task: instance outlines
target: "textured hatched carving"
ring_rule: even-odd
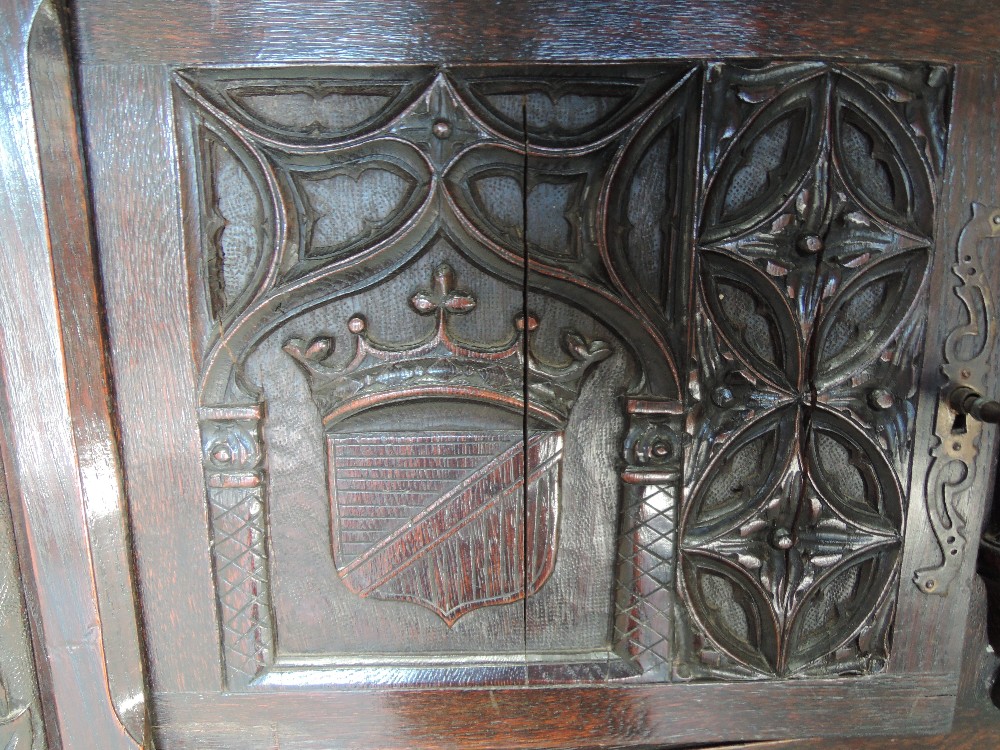
[[[889,465],[855,426],[830,412],[816,411],[804,446],[800,420],[787,413],[797,407],[784,407],[756,421],[733,438],[705,473],[705,478],[691,498],[683,524],[682,584],[694,618],[716,639],[720,648],[758,672],[784,674],[798,671],[830,653],[850,638],[884,599],[898,561],[902,498]],[[846,672],[859,668],[852,663],[836,667]]]
[[[349,589],[363,597],[409,601],[433,610],[450,626],[465,613],[479,607],[513,602],[536,592],[546,582],[555,560],[562,433],[555,432],[535,436],[528,442],[526,471],[525,449],[519,433],[406,435],[329,435],[335,552],[339,571]]]
[[[457,68],[433,74],[425,68],[186,71],[176,78],[193,125],[212,132],[237,158],[259,195],[272,236],[264,236],[254,294],[225,302],[231,323],[221,330],[205,326],[207,353],[204,383],[217,403],[234,380],[223,375],[234,352],[240,368],[263,335],[332,291],[330,284],[349,273],[357,280],[398,264],[427,248],[434,231],[502,277],[517,281],[522,252],[518,223],[524,222],[533,267],[541,274],[532,283],[558,297],[593,306],[596,314],[629,343],[642,365],[651,392],[677,393],[677,373],[668,339],[678,334],[666,315],[683,307],[681,278],[687,262],[673,260],[684,237],[683,198],[693,187],[689,169],[661,177],[660,168],[693,157],[697,120],[695,77],[686,66],[629,66],[587,69],[555,66],[535,69]],[[364,117],[343,132],[330,125],[333,110],[323,108],[344,96],[345,118],[360,101],[385,100],[383,109],[362,108]],[[204,236],[216,236],[220,223],[218,202],[211,202],[213,179],[202,178]],[[638,229],[630,241],[618,234],[618,220],[606,221],[607,202],[632,213]],[[226,285],[226,253],[207,249],[201,254],[217,272],[207,275],[210,289]],[[635,300],[636,276],[655,286],[649,299]],[[200,174],[218,175],[205,153],[196,154]],[[658,204],[660,194],[667,196],[670,208],[657,217],[644,204]],[[646,268],[661,268],[669,281],[650,282]],[[634,195],[630,202],[617,199],[619,181]],[[511,119],[517,96],[525,109],[522,119]],[[626,242],[631,264],[618,262]],[[240,278],[235,267],[227,277]]]
[[[943,163],[950,71],[927,65],[836,66],[799,62],[766,65],[448,66],[191,70],[176,75],[197,175],[202,247],[195,278],[205,278],[201,403],[258,404],[265,390],[246,364],[274,336],[303,370],[326,439],[333,561],[346,586],[361,597],[411,601],[434,611],[450,626],[475,606],[516,600],[542,587],[556,558],[562,442],[570,448],[569,414],[592,367],[612,354],[611,345],[565,330],[560,341],[538,335],[540,318],[523,305],[508,332],[484,339],[477,331],[491,290],[520,288],[583,312],[621,342],[630,380],[621,383],[628,426],[622,439],[613,648],[640,680],[878,672],[888,654],[923,342],[924,289],[932,254],[933,200]],[[257,431],[247,452],[259,484],[227,499],[253,531],[238,530],[253,557],[251,642],[270,644],[271,633],[262,507],[266,504]],[[408,333],[389,337],[351,301],[409,281],[431,262],[440,264],[426,288],[416,282],[388,307]],[[427,433],[387,415],[401,404],[430,411],[453,399],[469,406],[469,424]],[[255,660],[235,681],[260,672],[269,651],[252,649],[226,658]],[[425,485],[418,469],[430,456],[449,479]],[[525,411],[534,437],[526,446],[508,419]],[[493,575],[497,538],[509,553],[504,575]],[[677,352],[691,355],[687,392],[682,391]],[[437,321],[425,335],[411,327],[414,311]],[[534,445],[552,457],[535,480]],[[375,473],[352,475],[359,460]]]
[[[349,253],[352,248],[368,243],[408,216],[414,207],[419,178],[388,160],[360,158],[329,167],[324,165],[318,170],[292,171],[292,179],[299,191],[306,223],[304,228],[303,251],[307,258],[335,257]]]
[[[417,67],[370,69],[198,70],[176,77],[190,125],[202,217],[200,277],[206,279],[205,307],[215,323],[205,324],[202,404],[252,404],[260,400],[260,387],[247,376],[246,362],[269,333],[318,305],[331,304],[393,275],[434,248],[449,247],[498,280],[521,284],[521,214],[527,204],[528,241],[536,254],[591,269],[602,263],[597,250],[599,185],[613,151],[601,141],[624,132],[687,72],[681,67],[608,71],[580,76],[580,70],[456,70],[449,74]],[[516,413],[524,409],[525,388],[538,442],[553,454],[535,478],[532,447],[517,440],[498,447],[491,459],[512,452],[483,477],[504,477],[491,496],[474,487],[447,500],[445,487],[422,509],[442,508],[415,528],[432,531],[440,543],[413,557],[388,581],[367,580],[372,566],[410,543],[407,529],[378,526],[385,544],[361,566],[345,571],[367,553],[333,533],[334,557],[349,587],[371,597],[419,600],[451,624],[471,607],[514,600],[542,586],[554,561],[557,528],[561,431],[588,369],[611,354],[610,346],[566,331],[552,361],[534,351],[538,318],[523,309],[508,340],[471,344],[449,328],[448,318],[473,311],[477,301],[455,286],[454,272],[442,266],[429,287],[412,294],[410,308],[439,322],[423,342],[385,344],[371,337],[364,315],[348,319],[356,356],[343,361],[332,335],[288,339],[285,349],[303,366],[327,433],[332,489],[337,487],[339,442],[356,435],[354,417],[398,403],[458,399]],[[264,521],[266,483],[259,462],[248,471],[260,477],[255,487],[209,487],[230,687],[243,686],[268,664],[274,627],[270,619]],[[602,270],[600,286],[574,279],[561,297],[612,301],[612,326],[647,357],[652,385],[667,388],[677,383],[663,329],[628,312],[635,307]],[[520,103],[530,98],[529,131],[542,140],[552,133],[551,147],[595,144],[600,158],[557,156],[532,172],[526,193],[521,187],[526,152]],[[511,559],[485,568],[454,556],[454,549],[490,555],[494,536]],[[497,427],[487,420],[463,433],[466,447]],[[444,570],[455,588],[428,593],[433,578]],[[446,515],[464,507],[473,521],[460,526]],[[248,448],[231,434],[224,441],[235,456]],[[348,509],[335,500],[330,507],[336,525]],[[504,89],[480,86],[484,71]],[[250,257],[257,260],[252,275],[243,268]],[[652,339],[654,354],[645,355],[644,339]],[[206,472],[220,471],[207,453]],[[485,547],[468,535],[486,533]],[[368,533],[368,551],[379,543]],[[505,584],[493,570],[512,576]],[[414,438],[403,429],[395,438]]]
[[[792,675],[803,672],[868,673],[884,669],[902,536],[905,486],[912,449],[917,373],[921,354],[923,292],[930,263],[934,184],[941,163],[928,139],[941,139],[937,113],[948,77],[923,78],[902,67],[839,69],[811,63],[749,69],[719,65],[710,70],[707,92],[706,186],[698,239],[701,285],[697,298],[695,406],[687,420],[692,438],[680,524],[679,581],[685,607],[680,616],[678,677]],[[901,89],[885,90],[886,79],[919,83],[909,98],[929,97],[911,109],[927,129],[917,130],[896,115]]]
[[[286,261],[282,270],[283,276],[292,279],[331,262],[343,260],[392,236],[416,213],[428,197],[430,179],[425,166],[411,147],[387,140],[377,143],[341,149],[333,153],[290,154],[275,152],[268,154],[279,180],[291,190],[297,215],[294,223],[298,236],[299,258]]]
[[[233,686],[244,686],[269,665],[273,655],[273,639],[267,571],[266,518],[262,448],[260,434],[261,410],[253,407],[202,407],[201,414],[203,453],[212,525],[212,546],[228,681]]]
[[[977,419],[956,421],[956,413],[946,405],[950,389],[960,385],[968,386],[979,393],[985,393],[998,330],[996,309],[992,290],[984,283],[980,269],[994,261],[987,253],[986,246],[995,247],[993,243],[983,241],[1000,238],[1000,209],[977,204],[972,205],[972,215],[959,237],[956,262],[951,270],[960,282],[955,285],[955,293],[962,305],[965,322],[950,332],[944,343],[944,363],[941,369],[946,379],[937,408],[935,427],[936,444],[931,451],[932,459],[926,481],[927,508],[933,531],[941,553],[941,564],[915,571],[914,583],[927,594],[946,596],[954,579],[961,567],[967,543],[961,503],[975,479],[978,461],[978,442],[984,425]]]
[[[685,440],[682,428],[682,406],[675,401],[630,399],[625,406],[629,416],[629,426],[624,445],[624,458],[621,529],[618,542],[618,581],[614,633],[616,649],[650,679],[668,679],[673,627],[677,491]]]
[[[546,149],[571,149],[598,142],[630,124],[665,90],[676,83],[687,72],[684,68],[665,66],[592,66],[585,68],[578,66],[530,67],[494,69],[469,69],[460,73],[457,79],[457,86],[467,104],[484,123],[516,141],[526,141]]]
[[[270,215],[261,197],[260,176],[248,166],[250,158],[237,142],[225,138],[222,132],[207,125],[202,125],[197,132],[201,168],[198,173],[202,198],[202,227],[204,247],[204,275],[212,318],[219,319],[237,306],[259,278],[262,254],[273,233]]]
[[[356,315],[347,322],[355,341],[353,357],[342,368],[323,364],[336,352],[333,338],[292,339],[283,347],[308,373],[312,394],[327,429],[333,548],[338,570],[349,589],[360,596],[414,602],[435,611],[449,626],[465,613],[479,607],[514,602],[539,590],[551,571],[555,556],[562,443],[562,431],[546,431],[524,443],[521,434],[510,431],[354,434],[348,431],[351,418],[373,409],[391,409],[394,404],[418,400],[461,400],[526,413],[559,428],[563,427],[589,368],[611,355],[611,347],[603,341],[587,341],[572,331],[564,332],[563,346],[571,361],[561,366],[548,365],[537,356],[532,340],[538,319],[518,317],[512,340],[492,347],[457,339],[450,318],[474,312],[478,301],[471,292],[456,288],[456,273],[445,263],[434,270],[431,287],[417,290],[409,300],[413,312],[437,319],[432,334],[409,347],[376,342],[368,335],[366,319]]]
[[[427,84],[431,70],[426,68],[384,69],[381,77],[374,77],[364,68],[341,68],[328,75],[306,68],[287,68],[262,71],[256,74],[237,69],[201,70],[194,76],[181,74],[181,81],[196,87],[212,106],[221,110],[249,129],[290,144],[318,146],[341,142],[377,128],[412,102]]]

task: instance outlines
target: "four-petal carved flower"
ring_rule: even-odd
[[[883,608],[897,572],[903,513],[901,484],[892,463],[867,429],[877,422],[897,450],[908,441],[912,389],[892,383],[894,368],[909,379],[906,363],[885,354],[906,334],[929,265],[932,206],[930,171],[913,133],[898,121],[875,89],[845,74],[817,71],[764,100],[732,140],[708,181],[699,240],[702,312],[716,338],[700,350],[702,412],[708,425],[726,426],[726,434],[697,434],[693,481],[681,520],[681,584],[694,620],[716,649],[752,674],[791,674],[829,657],[852,638]],[[852,661],[877,669],[881,656],[863,653]],[[890,381],[881,389],[870,384],[873,372]],[[742,420],[725,419],[726,412],[741,414]]]

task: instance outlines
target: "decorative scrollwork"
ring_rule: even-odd
[[[915,571],[914,582],[924,593],[946,596],[962,564],[968,542],[961,506],[976,477],[978,461],[978,443],[984,425],[977,419],[956,421],[957,413],[948,405],[947,398],[954,386],[963,385],[985,394],[998,332],[994,295],[984,280],[981,269],[995,261],[986,257],[983,240],[1000,238],[1000,209],[973,203],[971,217],[959,235],[956,262],[951,269],[958,282],[953,289],[961,301],[966,322],[951,331],[944,342],[944,363],[941,370],[946,379],[937,406],[935,429],[936,444],[931,451],[932,458],[926,481],[926,503],[932,530],[941,552],[941,564]]]
[[[933,250],[934,197],[942,169],[950,72],[941,66],[882,64],[851,66],[800,62],[759,66],[670,64],[613,66],[404,66],[180,71],[176,76],[203,229],[192,278],[205,279],[201,404],[259,411],[265,389],[247,365],[257,352],[284,349],[304,371],[327,438],[328,475],[345,462],[375,460],[385,471],[423,451],[459,466],[462,450],[483,451],[484,463],[462,467],[461,485],[393,515],[415,523],[396,530],[364,515],[375,485],[330,482],[332,514],[354,512],[373,528],[332,529],[338,571],[355,593],[422,603],[450,625],[471,607],[524,596],[496,579],[426,595],[434,551],[413,562],[412,578],[367,580],[355,560],[378,566],[409,547],[413,528],[444,539],[457,530],[451,510],[479,506],[485,539],[503,504],[489,505],[481,488],[532,468],[518,463],[517,431],[479,423],[453,434],[449,448],[389,430],[372,432],[370,407],[453,397],[526,414],[544,426],[536,440],[551,460],[528,488],[540,536],[522,562],[540,587],[553,561],[563,430],[588,372],[611,354],[611,345],[564,330],[556,364],[535,354],[538,321],[524,308],[502,341],[466,336],[469,313],[487,300],[480,278],[505,291],[521,287],[587,314],[614,336],[632,363],[626,391],[614,649],[646,679],[876,672],[888,656],[922,349],[925,288]],[[260,419],[205,414],[202,423],[214,533],[222,540],[229,517],[248,523],[256,620],[238,623],[259,647],[226,653],[233,684],[246,684],[270,658],[274,628],[269,613]],[[410,310],[437,320],[430,334],[389,344],[359,311],[342,309],[350,336],[346,354],[329,331],[329,309],[398,280],[431,260],[441,263],[428,286],[409,295]],[[689,347],[692,364],[685,395],[677,355]],[[383,435],[373,459],[366,440]],[[216,573],[229,564],[219,548]]]
[[[486,401],[517,411],[527,408],[528,412],[555,425],[563,425],[590,368],[612,355],[612,349],[605,341],[588,341],[573,331],[563,332],[563,347],[570,360],[566,365],[549,365],[535,354],[532,338],[540,322],[533,316],[519,317],[514,321],[515,332],[510,340],[491,347],[457,340],[449,327],[450,316],[469,313],[477,306],[473,294],[455,289],[455,273],[449,265],[441,263],[433,273],[431,290],[418,290],[410,299],[411,307],[420,315],[435,315],[438,324],[428,338],[412,346],[399,347],[376,342],[368,335],[368,322],[362,315],[353,316],[346,325],[354,337],[354,355],[346,366],[336,368],[323,363],[334,353],[334,339],[320,336],[307,343],[300,339],[290,339],[283,347],[308,373],[314,398],[327,425],[381,402],[438,395]],[[524,373],[528,375],[528,403],[524,403]]]

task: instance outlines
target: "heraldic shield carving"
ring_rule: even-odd
[[[415,292],[409,304],[417,314],[437,318],[434,330],[422,341],[402,347],[374,340],[363,317],[356,314],[346,322],[354,344],[354,356],[343,366],[326,365],[336,347],[333,338],[291,339],[283,348],[306,369],[313,398],[323,417],[327,448],[332,548],[338,573],[349,590],[361,597],[412,602],[434,611],[449,626],[475,608],[515,602],[540,590],[555,564],[563,438],[566,419],[591,366],[611,355],[611,347],[603,341],[588,341],[571,330],[563,334],[563,347],[570,362],[556,367],[535,357],[532,338],[538,319],[517,315],[509,340],[493,346],[459,340],[449,326],[451,316],[473,313],[477,301],[471,293],[456,289],[455,271],[444,263],[434,271],[431,288]],[[456,430],[407,430],[400,419],[365,419],[376,412],[387,415],[407,403],[432,412],[454,402],[476,403],[479,423]],[[527,430],[515,418],[524,413],[527,394]]]

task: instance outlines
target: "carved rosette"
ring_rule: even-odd
[[[787,676],[804,672],[867,673],[884,669],[902,538],[905,487],[912,448],[918,366],[922,347],[924,291],[932,247],[934,186],[941,161],[938,103],[948,78],[928,69],[886,66],[853,70],[798,64],[749,70],[723,65],[710,69],[706,106],[718,116],[708,128],[706,180],[697,249],[701,277],[696,300],[697,332],[687,428],[692,438],[680,524],[679,584],[682,600],[676,676]],[[912,103],[913,122],[901,117],[900,101]]]
[[[589,367],[610,354],[610,346],[569,332],[549,361],[535,353],[535,319],[523,308],[507,341],[465,341],[450,328],[449,317],[473,311],[480,282],[527,290],[589,315],[620,343],[629,367],[625,404],[614,649],[647,679],[877,671],[887,654],[922,351],[924,287],[931,256],[935,187],[943,164],[949,70],[933,66],[793,63],[748,69],[735,65],[305,67],[183,70],[176,75],[193,211],[201,217],[194,254],[202,405],[259,404],[266,390],[247,373],[247,362],[274,334],[303,369],[326,434],[334,558],[344,583],[361,595],[417,602],[451,625],[472,606],[523,597],[506,583],[425,595],[432,570],[455,562],[426,555],[406,564],[412,578],[379,576],[406,533],[364,515],[374,486],[340,481],[356,462],[375,461],[383,469],[429,456],[459,466],[458,452],[385,432],[374,457],[354,418],[369,409],[452,396],[538,419],[538,466],[561,454],[564,424]],[[444,495],[475,504],[496,476],[533,473],[529,462],[516,467],[517,433],[480,424],[452,437],[484,462],[454,470],[455,487],[439,488],[396,516],[427,523],[433,537],[451,534]],[[445,265],[398,310],[436,318],[436,328],[421,341],[378,341],[351,299],[442,260],[463,268],[462,287]],[[529,480],[521,512],[537,513],[541,538],[517,542],[532,585],[544,583],[557,533],[558,471]],[[258,619],[242,617],[224,641],[264,644],[233,675],[255,674],[271,647],[265,557],[237,587]],[[294,325],[299,317],[337,307],[350,335]],[[264,484],[240,489],[244,520],[265,504]],[[676,353],[688,352],[692,364],[685,393]],[[336,518],[355,513],[371,528],[346,529]],[[262,517],[246,548],[265,551]],[[490,537],[491,509],[478,530]],[[226,650],[237,665],[248,654]],[[216,551],[217,571],[230,559]]]

